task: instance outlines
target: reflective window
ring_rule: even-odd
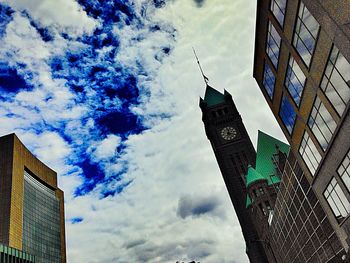
[[[290,56],[288,67],[287,69],[287,73],[285,81],[285,85],[287,88],[297,106],[301,105],[300,104],[301,98],[305,83],[306,78],[304,74],[292,56]]]
[[[335,130],[337,125],[336,123],[324,105],[318,97],[316,97],[316,99],[314,103],[313,108],[308,121],[308,124],[310,128],[314,134],[317,139],[323,150],[326,150],[330,141]]]
[[[340,187],[335,178],[333,177],[327,187],[324,193],[323,194],[337,219],[340,221],[348,215],[350,211],[350,204],[341,188]]]
[[[280,36],[272,24],[269,20],[268,29],[267,42],[266,51],[274,66],[277,68],[279,56],[280,47],[281,43],[281,38]]]
[[[283,27],[285,12],[286,4],[286,0],[271,0],[271,4],[270,9],[274,15],[281,26]]]
[[[24,178],[24,190],[23,213],[23,250],[35,256],[36,263],[61,263],[60,254],[60,224],[59,201],[54,191],[34,178],[25,171]]]
[[[342,162],[337,171],[339,175],[342,179],[348,190],[350,193],[350,151],[349,151]]]
[[[314,175],[317,169],[322,158],[315,145],[309,136],[309,134],[305,130],[302,140],[299,150],[299,152],[312,175]]]
[[[279,114],[285,126],[290,134],[292,133],[296,118],[296,114],[293,108],[293,107],[286,96],[284,95],[282,99],[281,105],[280,109]]]
[[[293,44],[302,58],[306,65],[309,66],[314,49],[315,48],[316,40],[319,28],[319,24],[301,1],[300,4],[297,22],[293,40]]]
[[[269,65],[265,61],[264,75],[263,84],[265,88],[265,89],[268,94],[270,98],[271,99],[272,99],[274,91],[275,79],[275,77]]]
[[[340,116],[342,115],[350,98],[350,64],[339,51],[336,46],[333,46],[329,60],[321,83],[321,87],[325,94],[332,104]]]

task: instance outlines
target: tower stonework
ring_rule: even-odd
[[[261,263],[268,262],[261,241],[258,236],[249,211],[246,207],[246,200],[247,192],[245,178],[248,165],[255,167],[256,153],[245,127],[230,94],[225,90],[224,95],[208,85],[207,85],[204,99],[200,98],[200,107],[202,111],[202,120],[204,124],[206,134],[212,146],[221,172],[237,216],[241,226],[243,235],[246,242],[246,251],[251,263]]]

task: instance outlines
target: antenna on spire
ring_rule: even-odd
[[[194,54],[198,64],[200,70],[206,85],[208,85],[209,80],[208,77],[207,78],[204,74],[198,58],[194,48],[192,47]]]

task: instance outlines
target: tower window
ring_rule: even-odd
[[[266,216],[267,214],[265,209],[262,205],[260,202],[259,207],[262,213]]]
[[[322,102],[317,96],[316,99],[314,103],[313,108],[308,121],[308,125],[314,134],[317,139],[323,150],[326,150],[335,130],[337,125],[336,123]]]
[[[283,27],[284,21],[285,12],[286,4],[286,0],[271,0],[271,2],[270,9],[274,15],[281,26]]]
[[[286,86],[294,101],[298,107],[299,107],[303,90],[304,88],[306,78],[304,74],[301,69],[292,56],[290,56],[285,82],[285,86]]]
[[[266,91],[270,98],[271,99],[272,99],[274,91],[275,81],[275,77],[269,65],[265,61],[264,71],[264,75],[263,84]]]
[[[350,65],[343,55],[339,52],[338,48],[334,45],[331,52],[328,62],[321,84],[321,88],[337,112],[340,116],[342,115],[350,98]]]
[[[350,212],[350,204],[335,178],[333,177],[327,187],[323,194],[338,221],[342,221]]]
[[[264,190],[261,186],[259,189],[259,193],[262,194],[264,194]]]
[[[268,211],[271,211],[272,209],[270,205],[269,201],[265,201],[265,205]]]
[[[286,96],[284,95],[282,99],[281,105],[280,109],[279,114],[282,120],[282,121],[290,134],[292,133],[294,126],[296,118],[296,113],[293,108],[293,107]]]
[[[301,144],[299,148],[299,152],[312,175],[314,175],[318,167],[322,157],[318,151],[315,145],[309,136],[309,134],[305,130],[302,140]]]
[[[302,1],[300,3],[298,17],[296,27],[294,34],[294,38],[293,43],[294,47],[295,47],[305,63],[307,67],[309,67],[313,52],[316,44],[316,40],[320,25],[318,23],[305,6]]]

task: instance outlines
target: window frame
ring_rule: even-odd
[[[349,217],[350,213],[350,203],[346,196],[346,195],[340,185],[335,176],[332,176],[328,183],[327,184],[323,192],[322,193],[323,198],[325,198],[327,204],[331,211],[332,211],[333,215],[339,224],[340,224],[346,220]],[[346,216],[342,217],[337,216],[326,196],[326,191],[328,191],[328,197],[330,197],[332,192],[335,191],[336,186],[339,186],[339,188],[342,193],[349,204],[349,210]],[[340,197],[337,192],[335,192],[341,203],[343,207],[343,208],[347,213],[346,208],[346,207]],[[333,197],[331,197],[333,202],[337,208],[339,213],[340,213],[340,216],[342,216],[341,213],[340,208],[339,210],[338,206],[333,199]],[[337,183],[333,186],[331,184],[332,182],[333,180]],[[328,188],[331,185],[332,187],[332,191],[329,191]]]
[[[309,116],[307,120],[307,125],[309,129],[315,138],[318,144],[324,153],[326,152],[332,142],[334,135],[336,132],[338,125],[337,121],[333,118],[332,114],[330,113],[320,97],[316,94],[316,95],[313,101],[311,110],[309,114]],[[335,127],[333,131],[329,128],[329,126],[324,119],[320,112],[320,109],[322,105],[326,110],[331,117],[334,123],[335,123]],[[317,116],[321,116],[320,117],[324,122],[324,123],[327,128],[332,134],[328,141],[318,124],[317,125],[316,120]],[[320,142],[314,131],[314,127],[319,130],[320,133],[323,138],[327,143],[327,144],[325,148],[323,146]],[[316,118],[312,117],[312,114],[314,110],[314,107],[316,110]],[[320,102],[320,103],[316,109],[315,105],[317,98]],[[312,126],[309,124],[311,119],[314,119],[314,122]]]
[[[291,44],[291,45],[294,50],[298,55],[300,58],[300,59],[304,65],[308,70],[309,71],[311,67],[313,61],[314,55],[319,38],[321,29],[321,27],[319,23],[310,11],[302,0],[300,0],[298,4],[297,10],[297,14],[294,22],[293,33]],[[318,30],[316,36],[316,38],[314,38],[315,41],[312,53],[310,54],[311,56],[310,61],[308,66],[299,52],[297,48],[294,44],[295,38],[298,37],[301,41],[305,48],[306,48],[306,46],[303,41],[300,36],[299,38],[300,32],[297,34],[296,32],[298,21],[300,19],[301,22],[309,33],[313,38],[313,36],[310,31],[306,26],[302,19],[299,18],[299,17],[299,13],[301,4],[305,5],[304,6],[309,12],[316,21],[318,24]],[[304,15],[304,10],[303,13]]]
[[[348,187],[343,178],[343,176],[346,172],[347,175],[347,170],[348,169],[345,169],[350,167],[350,163],[349,161],[347,168],[346,166],[342,174],[340,174],[339,169],[339,168],[343,167],[343,164],[346,158],[349,158],[350,160],[350,148],[343,158],[338,166],[336,170],[337,174],[339,177],[341,181],[345,187],[348,193],[350,194],[350,185],[349,183],[349,187]],[[350,175],[349,173],[349,177],[350,179]]]
[[[284,82],[283,84],[289,95],[292,99],[293,102],[297,108],[298,109],[299,109],[301,104],[302,104],[302,99],[304,95],[305,88],[307,84],[308,80],[308,78],[304,73],[302,69],[291,53],[289,55],[288,62],[284,78]],[[289,90],[288,86],[286,84],[288,69],[290,68],[293,74],[297,77],[297,76],[293,70],[293,68],[289,65],[290,63],[291,57],[300,69],[305,78],[302,91],[300,95],[299,105],[294,99],[294,98]],[[299,82],[300,82],[299,78],[297,78]],[[290,83],[290,79],[289,77],[289,81]]]
[[[271,63],[273,68],[277,71],[278,68],[280,63],[280,57],[282,42],[282,38],[281,36],[274,25],[274,23],[270,20],[268,18],[267,23],[266,42],[265,48],[265,52]],[[269,43],[269,36],[271,36],[272,41],[278,46],[277,63],[275,66],[268,52],[267,52],[269,47],[274,56],[275,55],[272,51],[272,49],[268,43]],[[280,38],[279,43],[276,43],[276,41],[272,33],[272,26]],[[270,29],[270,24],[271,26],[271,32]],[[273,1],[275,0],[271,0]]]
[[[283,20],[282,25],[280,24],[278,19],[275,15],[271,9],[271,5],[273,1],[274,2],[278,5],[279,10],[280,9],[278,4],[274,1],[276,0],[270,0],[269,3],[269,11],[277,22],[278,22],[278,24],[282,29],[283,30],[284,30],[285,20],[287,10],[288,2],[290,0],[285,0],[286,3],[285,4],[284,12],[283,16]]]
[[[335,106],[329,97],[327,96],[326,91],[327,90],[323,90],[322,85],[322,83],[325,77],[328,79],[327,80],[327,89],[329,84],[330,86],[331,81],[330,78],[332,74],[331,73],[330,77],[326,76],[326,72],[331,58],[334,47],[336,47],[338,50],[338,54],[337,59],[338,61],[339,53],[341,54],[341,53],[338,47],[333,43],[329,51],[326,64],[323,71],[322,76],[319,83],[318,87],[322,92],[324,96],[325,96],[332,108],[339,118],[341,118],[345,113],[347,108],[346,105],[350,102],[350,98],[349,100],[345,106],[345,108],[341,114],[338,112]],[[331,71],[333,74],[333,72],[336,67],[336,65],[332,63],[333,65],[333,67]],[[331,84],[338,95],[340,95],[339,94],[335,87]],[[347,84],[345,80],[341,75],[341,76],[344,80],[345,83]],[[347,60],[344,56],[342,54],[343,58]],[[348,60],[347,62],[350,64],[350,63]],[[340,96],[339,97],[342,99]]]
[[[308,170],[313,178],[314,178],[317,173],[318,170],[323,159],[323,155],[318,151],[317,146],[317,145],[313,140],[311,135],[314,135],[312,134],[310,135],[307,129],[305,129],[298,148],[298,153],[303,161]],[[319,155],[320,157],[317,167],[315,168],[311,162],[312,161],[308,158],[312,167],[313,169],[314,167],[314,172],[311,171],[310,168],[303,155],[305,152],[306,147],[307,147],[311,149],[309,150],[314,154],[312,154],[315,160],[317,161],[317,160],[314,153],[313,152],[310,147],[307,146],[309,145],[308,141],[311,141],[314,145],[316,149],[316,151]],[[305,143],[306,144],[301,154],[300,150],[301,148],[303,143],[305,134],[307,134],[308,138]]]

